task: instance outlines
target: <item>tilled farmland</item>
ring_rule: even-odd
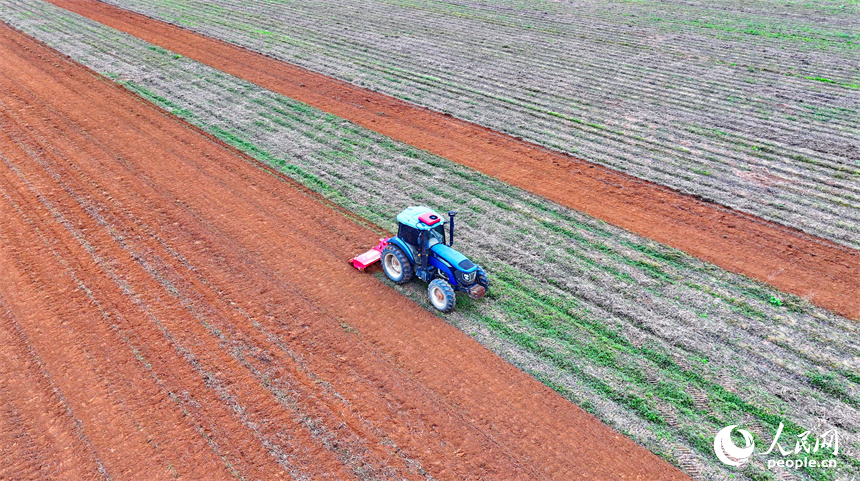
[[[42,2],[2,2],[2,19],[281,172],[345,210],[317,214],[308,230],[306,222],[279,212],[254,230],[258,238],[285,224],[300,227],[283,230],[283,236],[310,236],[310,244],[289,239],[298,246],[284,252],[325,252],[332,264],[303,266],[296,260],[280,267],[309,274],[318,268],[343,272],[344,261],[381,233],[379,228],[324,227],[330,216],[350,213],[391,230],[393,217],[402,205],[456,206],[462,217],[459,244],[493,273],[491,297],[478,303],[463,301],[446,320],[520,368],[700,480],[740,474],[716,463],[708,440],[719,427],[741,421],[765,439],[779,420],[790,421],[792,433],[803,426],[839,426],[850,449],[842,459],[848,472],[857,467],[857,323],[811,305],[805,300],[711,266],[677,251],[605,224],[434,155],[394,141],[156,46],[122,34]],[[282,257],[283,245],[216,240],[224,226],[212,222],[204,246],[239,246],[244,255],[232,257],[216,249],[194,255],[171,244],[168,254],[142,242],[132,255],[161,287],[156,299],[173,295],[194,315],[181,319],[202,324],[197,333],[206,333],[238,363],[234,371],[198,367],[188,345],[205,345],[191,336],[177,340],[177,351],[221,402],[238,415],[236,426],[252,430],[258,442],[256,458],[249,457],[229,458],[222,451],[234,451],[210,440],[202,421],[195,430],[235,475],[241,458],[249,477],[271,476],[250,468],[265,461],[260,448],[296,477],[328,474],[372,478],[401,476],[402,472],[445,478],[471,476],[567,479],[563,471],[519,470],[503,463],[498,468],[451,468],[440,456],[436,473],[412,457],[405,443],[385,452],[400,455],[401,465],[375,451],[364,458],[343,454],[366,448],[364,432],[337,438],[342,432],[305,420],[323,411],[306,397],[326,397],[285,380],[280,369],[267,370],[257,356],[304,362],[302,352],[277,336],[286,329],[284,322],[270,319],[267,325],[238,300],[277,310],[276,320],[288,315],[306,330],[316,330],[316,323],[295,314],[297,303],[282,305],[285,273],[267,274],[273,280],[254,288],[260,272],[232,267]],[[247,401],[255,390],[233,394],[228,388],[243,378],[242,367],[258,378],[335,457],[290,461],[288,444],[271,441],[282,433],[261,412],[277,405]],[[219,263],[236,275],[224,275],[213,296],[193,291],[201,286],[182,280],[178,267],[161,259],[180,258],[182,265],[196,273],[205,264],[213,273]],[[98,247],[102,243],[86,238],[87,227],[60,219],[127,296],[142,296],[160,286],[138,287],[140,294],[111,271]],[[343,317],[320,315],[338,335],[352,335],[376,347],[379,322],[360,325]],[[193,191],[215,204],[223,198],[253,199],[269,184],[253,184],[254,193],[229,183],[232,196],[207,185]],[[103,230],[122,222],[89,203],[84,209]],[[197,401],[195,390],[178,400],[175,388],[165,389],[186,417]],[[208,303],[239,304],[245,324]],[[315,315],[322,300],[300,290],[304,308]],[[206,155],[206,169],[193,163],[195,170],[216,173],[223,157]],[[833,478],[834,473],[777,472],[778,476]],[[419,284],[400,289],[421,304],[425,290]],[[624,471],[614,468],[591,475],[599,479],[622,478]],[[751,479],[765,474],[761,465],[751,464],[741,474]],[[386,446],[388,423],[378,421],[376,440]],[[314,384],[333,382],[307,367],[304,373]],[[340,351],[327,361],[332,368],[353,358]],[[573,456],[562,448],[545,465],[557,467],[560,458]],[[407,188],[417,176],[428,182],[426,191]],[[403,368],[396,354],[391,365],[377,365],[384,372]],[[175,336],[162,321],[155,322],[170,343]],[[453,466],[472,458],[455,449]],[[393,324],[388,343],[404,342]],[[243,219],[265,203],[261,199],[236,219]],[[343,342],[341,337],[315,338],[310,343]],[[373,301],[364,307],[375,307],[378,288],[366,288]],[[441,322],[423,313],[423,328]],[[192,222],[179,218],[171,236]],[[336,399],[348,399],[349,388],[334,391]],[[130,234],[109,235],[123,246]],[[138,345],[124,341],[140,363]],[[255,338],[242,330],[249,326],[262,330]],[[298,202],[292,197],[277,197],[282,206]],[[579,433],[580,428],[557,427],[555,432]],[[484,457],[487,467],[499,456],[494,451]],[[138,237],[156,235],[158,230],[136,231]],[[14,415],[23,422],[39,410]],[[107,471],[97,454],[92,455],[99,470]],[[136,165],[134,175],[154,175]],[[313,234],[319,229],[344,241]],[[266,338],[270,343],[261,348],[252,341]],[[105,438],[87,448],[97,453]],[[111,378],[120,383],[132,370]],[[433,389],[416,389],[433,399]],[[557,409],[551,397],[539,401]],[[412,408],[419,417],[427,405]],[[338,292],[355,292],[345,283]],[[21,157],[6,162],[16,168]],[[429,363],[419,372],[440,367]],[[308,203],[321,201],[307,193]]]

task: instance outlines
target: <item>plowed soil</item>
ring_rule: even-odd
[[[860,319],[860,253],[853,249],[730,209],[560,153],[548,150],[506,135],[415,106],[385,95],[370,91],[162,22],[94,0],[50,0],[54,4],[251,82],[349,120],[390,137],[450,159],[552,200],[683,251],[728,270],[758,279],[785,291],[801,296],[820,306],[853,319]]]
[[[352,221],[285,178],[29,38],[0,24],[0,253],[0,479],[64,478],[173,479],[281,479],[419,478],[456,479],[687,479],[683,473],[605,425],[367,274],[352,269],[345,260],[374,242],[377,232]]]

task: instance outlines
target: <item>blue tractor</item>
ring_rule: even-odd
[[[381,259],[383,270],[389,279],[398,284],[403,284],[417,277],[429,283],[428,292],[431,304],[440,311],[449,312],[455,307],[455,291],[465,292],[471,299],[480,299],[486,294],[489,286],[489,280],[484,270],[452,247],[454,236],[454,211],[449,212],[449,239],[446,245],[445,222],[434,210],[421,206],[414,206],[406,209],[397,216],[398,226],[397,235],[388,239],[381,239],[380,244],[368,253],[355,257],[352,261],[356,268],[362,269],[377,259]]]

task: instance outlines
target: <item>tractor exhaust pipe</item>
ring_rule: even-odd
[[[449,211],[448,213],[450,220],[450,224],[449,231],[450,237],[449,246],[453,246],[454,236],[454,217],[457,213],[454,211]]]

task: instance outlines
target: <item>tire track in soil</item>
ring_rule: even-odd
[[[119,359],[118,384],[146,385],[148,397],[101,393],[99,403],[126,408],[125,416],[140,423],[148,402],[159,406],[158,415],[178,417],[188,433],[183,442],[221,463],[214,451],[226,457],[236,469],[278,470],[277,460],[264,452],[290,449],[298,475],[336,473],[361,477],[524,478],[685,479],[682,473],[472,341],[468,337],[365,274],[354,271],[344,261],[376,234],[322,205],[319,199],[241,154],[14,31],[3,28],[0,42],[6,64],[2,85],[4,142],[20,153],[0,167],[5,190],[15,196],[22,212],[5,212],[5,218],[26,215],[31,225],[18,217],[18,236],[3,245],[34,247],[9,249],[32,299],[60,312],[41,320],[49,325],[63,314],[85,318],[71,329],[40,330],[33,323],[27,328],[45,341],[37,351],[55,352],[44,344],[56,337],[58,347],[85,353],[92,364],[72,358],[87,376]],[[105,428],[110,435],[131,428],[127,423]],[[69,294],[67,302],[55,303],[58,288]],[[148,427],[156,441],[168,443],[154,427]],[[71,275],[88,287],[77,293]],[[89,431],[98,420],[85,419],[82,426]]]
[[[109,236],[102,235],[97,231],[88,235],[86,240],[98,250],[95,255],[104,260],[96,266],[75,266],[74,275],[90,290],[115,294],[107,299],[101,299],[101,308],[113,322],[120,323],[123,318],[128,322],[127,328],[130,332],[124,333],[124,337],[132,338],[132,342],[144,346],[159,342],[165,335],[152,324],[139,322],[154,319],[166,327],[170,325],[173,336],[169,339],[178,353],[163,362],[166,372],[160,377],[166,383],[170,381],[170,377],[177,377],[173,383],[168,385],[168,391],[174,393],[191,391],[191,403],[217,407],[219,412],[201,412],[202,419],[219,419],[209,427],[221,439],[228,440],[240,453],[247,452],[254,454],[248,459],[232,459],[230,465],[243,470],[242,474],[254,479],[276,479],[284,475],[279,469],[257,469],[258,466],[267,467],[273,464],[265,456],[264,450],[258,449],[261,441],[254,436],[248,437],[245,428],[239,424],[220,421],[233,415],[231,411],[237,408],[244,409],[237,401],[243,388],[257,386],[257,382],[240,371],[230,376],[223,374],[232,361],[215,345],[201,346],[201,351],[218,354],[220,358],[212,359],[209,363],[202,352],[189,354],[182,344],[191,345],[203,343],[210,334],[203,329],[202,338],[199,328],[195,333],[197,338],[186,334],[194,324],[192,319],[175,309],[159,309],[160,301],[150,293],[159,294],[159,287],[147,273],[131,272],[114,275],[115,285],[111,285],[105,277],[105,271],[115,270],[114,265],[136,265],[135,259],[121,252],[115,253]],[[311,477],[329,473],[341,479],[349,479],[349,475],[336,460],[317,447],[306,437],[296,436],[299,440],[297,444],[302,451],[310,445],[318,450],[301,463]],[[67,124],[62,132],[67,138],[65,142],[72,142],[80,136],[79,142],[65,147],[66,151],[97,155],[100,153],[87,148],[87,137],[75,131],[75,127]],[[199,468],[188,475],[193,479],[217,477],[216,473],[201,460],[196,462],[190,455],[185,459],[163,464],[175,466],[182,462]],[[82,208],[70,203],[65,214],[72,219],[86,218],[101,209],[97,206],[90,205]],[[276,402],[271,395],[267,406],[259,391],[248,395],[253,401],[247,403],[260,410],[264,405],[271,411],[280,414]],[[180,439],[178,433],[172,430],[153,436],[159,439],[175,439],[178,444],[176,448],[177,453],[185,444],[194,445],[190,439]],[[78,247],[77,252],[72,251],[63,257],[70,264],[77,263],[76,259],[85,259],[93,255]],[[186,375],[171,376],[171,371],[178,371],[174,366],[190,362],[202,372],[186,369]],[[53,172],[53,178],[41,179],[45,190],[51,189],[51,185],[71,172]],[[103,329],[88,342],[99,343],[99,338],[114,338],[115,342],[122,343],[123,339],[119,339],[107,329]],[[141,346],[143,357],[153,365],[160,360],[158,352],[150,352]],[[128,295],[138,297],[137,306],[122,305],[114,299],[122,299]],[[70,236],[57,225],[48,237],[54,239]],[[35,147],[40,152],[49,152],[59,145],[47,142]],[[22,156],[18,156],[19,161],[14,163],[22,172],[27,166]],[[168,402],[170,398],[163,396],[149,395],[159,403]],[[289,419],[277,419],[280,426],[296,425]],[[209,396],[198,394],[188,386],[193,385],[195,380],[199,391],[208,392]],[[100,323],[96,318],[88,322],[90,331]],[[65,315],[71,317],[78,309],[87,310],[85,306],[78,306]],[[43,132],[57,129],[56,124],[41,127]],[[77,230],[77,236],[82,237],[84,228],[73,225],[72,229]],[[259,419],[255,421],[275,425],[275,419]],[[31,97],[20,103],[24,105],[31,104],[38,99]],[[136,376],[147,378],[145,373],[126,375],[127,380]],[[31,169],[29,178],[40,176],[40,172]],[[178,425],[180,420],[162,423],[166,426]],[[151,408],[145,403],[138,407],[141,412]],[[8,91],[16,94],[16,86],[7,86]],[[6,124],[3,131],[12,131],[14,126]],[[62,96],[65,92],[58,90],[49,94]],[[77,326],[75,330],[87,332],[85,326]],[[79,339],[75,344],[81,345],[89,341]],[[68,244],[74,244],[76,239],[68,239]],[[68,191],[64,181],[60,181],[61,185]],[[232,389],[228,389],[224,384],[232,384]],[[229,473],[222,473],[222,477],[229,477]],[[141,303],[140,297],[149,297]],[[197,442],[201,450],[206,447]],[[245,439],[241,438],[240,434],[246,434]],[[38,210],[34,206],[29,211]],[[22,227],[22,232],[26,232],[26,227]],[[128,362],[135,361],[130,356]],[[68,210],[77,211],[72,214]],[[32,250],[39,249],[35,245]],[[198,367],[201,363],[206,367]],[[111,229],[118,227],[111,225]],[[139,340],[133,337],[140,336]]]
[[[125,478],[157,479],[169,476],[168,467],[183,465],[196,468],[187,475],[194,478],[226,479],[232,477],[219,459],[200,453],[203,443],[194,442],[197,436],[182,419],[182,413],[168,405],[169,397],[163,395],[131,352],[111,348],[110,341],[118,341],[106,322],[119,322],[126,313],[107,311],[91,293],[103,289],[105,282],[97,277],[87,279],[85,262],[89,255],[52,217],[40,200],[46,198],[57,200],[58,192],[49,186],[24,186],[37,191],[27,196],[19,184],[28,181],[15,173],[26,167],[24,156],[14,156],[0,167],[0,185],[6,195],[0,211],[5,224],[13,229],[0,240],[0,260],[5,276],[2,288],[13,312],[42,360],[80,426],[83,435],[90,439],[109,475]],[[2,121],[4,150],[15,145],[5,134],[12,126]],[[150,462],[141,464],[138,458],[148,458]]]
[[[0,479],[97,479],[106,477],[100,469],[100,461],[95,455],[91,445],[81,433],[76,421],[70,414],[69,406],[56,390],[56,386],[46,374],[40,361],[25,338],[21,334],[20,324],[14,317],[4,299],[0,296],[0,344],[3,348],[0,352],[0,405],[3,412],[0,416],[0,459],[7,461],[0,465]]]
[[[860,319],[860,275],[860,252],[826,240],[648,182],[472,124],[291,65],[249,50],[94,0],[50,0],[50,3],[294,99],[400,141],[431,152],[630,231],[681,250],[724,269],[763,281],[784,291],[803,297],[819,306],[855,320]]]

